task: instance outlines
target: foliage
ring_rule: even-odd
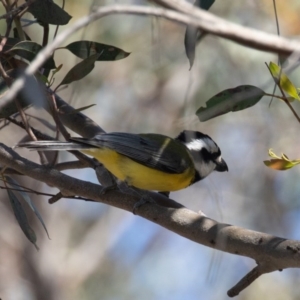
[[[61,70],[62,64],[57,65],[55,61],[59,55],[54,56],[57,51],[65,49],[73,54],[82,59],[82,60],[69,70],[62,81],[55,87],[54,92],[63,85],[68,85],[85,77],[93,70],[95,64],[104,61],[114,61],[126,58],[130,54],[121,49],[114,46],[101,43],[96,41],[81,40],[70,43],[63,47],[57,48],[50,58],[45,62],[39,72],[33,77],[28,77],[26,81],[25,88],[20,92],[16,103],[12,102],[2,107],[0,114],[0,120],[5,118],[9,119],[14,115],[19,113],[21,109],[25,109],[33,105],[37,107],[44,107],[48,106],[47,101],[44,96],[44,90],[50,87],[54,84],[56,73]],[[49,41],[49,31],[47,28],[51,25],[63,26],[69,23],[71,17],[67,12],[52,1],[44,0],[40,0],[32,3],[27,2],[27,9],[37,20],[31,23],[31,26],[42,26],[44,30],[43,43],[34,40],[21,24],[20,14],[17,12],[14,16],[16,27],[12,29],[11,25],[7,27],[6,35],[1,38],[2,51],[0,55],[0,62],[3,66],[2,78],[0,90],[3,94],[19,75],[38,55],[41,50],[46,46]],[[48,234],[45,224],[40,214],[25,191],[21,188],[16,191],[8,189],[8,194],[14,213],[21,228],[28,239],[36,246],[36,234],[29,224],[26,212],[18,198],[17,195],[25,201],[35,213],[44,228]],[[13,188],[18,184],[15,180],[9,177],[3,177],[4,182],[7,181],[9,186]],[[73,113],[79,112],[92,106],[92,104],[75,110],[74,109]],[[11,8],[7,5],[7,11],[9,12]]]
[[[31,139],[47,139],[52,138],[29,125],[28,118],[34,118],[26,114],[26,109],[32,106],[45,108],[52,116],[55,123],[54,127],[41,118],[35,117],[38,121],[55,132],[57,139],[62,135],[68,140],[69,134],[64,126],[73,130],[72,125],[74,115],[84,118],[85,116],[79,113],[95,105],[86,105],[75,109],[70,107],[59,98],[56,93],[59,89],[84,78],[94,70],[95,64],[106,62],[112,63],[128,57],[130,53],[112,45],[103,44],[101,41],[89,40],[84,39],[75,41],[56,48],[51,56],[33,76],[27,76],[25,86],[14,101],[1,106],[0,118],[5,127],[8,122],[18,125],[26,130]],[[1,95],[5,94],[20,75],[24,74],[24,69],[31,64],[52,41],[49,34],[49,28],[68,25],[71,17],[67,12],[52,1],[46,0],[38,0],[32,3],[28,1],[26,8],[37,20],[29,25],[43,30],[42,42],[37,39],[24,25],[22,28],[22,11],[18,11],[12,15],[12,19],[7,18],[7,28],[6,33],[2,34],[1,41],[2,50],[0,56],[1,72],[0,87]],[[262,100],[273,99],[279,100],[289,108],[300,123],[300,119],[295,110],[299,100],[299,90],[290,79],[286,70],[275,62],[270,62],[267,66],[270,73],[270,79],[274,81],[279,91],[272,94],[266,92],[264,88],[244,83],[236,87],[227,88],[211,97],[195,111],[201,123],[228,113],[241,111],[252,107]],[[27,213],[33,213],[49,237],[42,215],[34,204],[29,195],[33,191],[24,187],[16,180],[6,174],[5,168],[3,168],[1,177],[13,212],[21,229],[29,241],[38,249],[37,237]],[[195,60],[196,46],[206,34],[194,26],[187,25],[183,42],[191,70]],[[290,159],[284,154],[278,156],[270,148],[269,152],[270,160],[265,160],[264,164],[268,167],[275,170],[289,170],[300,163],[300,159]],[[61,58],[74,55],[82,60],[68,70],[59,83],[55,83],[58,72],[62,72],[62,67],[64,63]],[[41,162],[49,166],[49,170],[57,166],[57,155],[50,156],[44,153],[39,153]],[[194,5],[204,10],[209,10],[215,0],[198,0]],[[82,157],[77,153],[84,163],[80,167],[90,166],[96,170],[99,166],[95,162]],[[51,196],[50,203],[58,201],[63,195],[59,193]],[[6,4],[7,12],[11,12],[10,1],[1,2]],[[89,119],[84,125],[89,126],[93,122]],[[13,20],[16,28],[11,28]]]

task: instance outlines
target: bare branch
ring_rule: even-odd
[[[249,230],[227,224],[223,224],[187,209],[174,201],[156,193],[150,193],[152,198],[159,204],[147,204],[137,209],[137,214],[182,236],[203,245],[226,252],[251,258],[259,264],[227,293],[231,296],[236,295],[261,275],[265,273],[292,267],[300,267],[300,242]],[[156,2],[178,11],[152,7],[114,5],[100,8],[90,15],[81,19],[72,26],[57,36],[52,43],[45,47],[28,67],[22,76],[14,82],[11,88],[1,99],[0,109],[15,97],[20,89],[24,86],[25,80],[28,75],[34,74],[44,62],[63,41],[73,33],[95,20],[108,15],[121,13],[162,17],[182,24],[195,26],[207,33],[226,38],[252,48],[288,55],[300,51],[300,42],[294,41],[228,22],[209,13],[198,9],[185,2],[177,0],[157,0]],[[104,194],[102,186],[70,177],[48,166],[42,166],[23,158],[11,149],[0,143],[0,162],[2,166],[9,168],[59,189],[59,191],[52,201],[59,199],[64,196],[76,195],[123,209],[132,212],[135,203],[139,200],[137,196],[123,193],[117,190],[110,191]],[[68,127],[83,122],[74,122],[74,116],[80,119],[81,114],[68,113],[68,107],[62,117],[62,122]],[[103,130],[91,120],[83,131],[83,136],[90,137]],[[60,113],[65,108],[55,99]],[[86,165],[82,161],[80,165]]]
[[[300,242],[286,239],[255,231],[250,230],[227,224],[223,224],[187,209],[174,201],[156,193],[150,193],[151,197],[159,204],[146,204],[137,209],[137,214],[142,217],[162,226],[184,237],[203,245],[226,252],[251,258],[255,260],[258,265],[258,269],[254,269],[231,290],[232,295],[237,293],[248,285],[260,275],[264,273],[294,267],[300,267]],[[54,169],[34,163],[20,156],[10,148],[0,143],[0,160],[1,164],[7,167],[12,168],[23,174],[57,188],[60,190],[61,194],[66,196],[75,195],[120,208],[132,212],[135,203],[139,200],[134,194],[132,195],[123,193],[118,190],[113,190],[103,194],[103,189],[101,186],[88,182],[70,177]]]
[[[247,287],[253,282],[260,276],[264,273],[261,273],[259,267],[257,266],[252,270],[244,277],[233,287],[227,292],[227,295],[230,297],[234,297],[236,296],[243,290]]]
[[[264,51],[272,52],[285,55],[291,55],[292,53],[300,51],[300,44],[298,41],[284,38],[276,35],[253,29],[227,21],[208,12],[200,9],[183,0],[155,0],[155,2],[165,7],[170,8],[189,15],[197,20],[196,24],[189,23],[190,25],[194,25],[205,32],[234,41],[245,46]]]
[[[181,11],[188,14],[188,15],[174,11],[160,8],[129,5],[116,5],[98,8],[94,13],[82,18],[57,36],[50,44],[43,48],[32,62],[26,69],[24,73],[19,79],[15,81],[11,88],[1,99],[0,109],[16,96],[18,92],[22,89],[25,83],[26,76],[33,75],[52,54],[56,48],[62,44],[70,35],[94,21],[105,16],[113,14],[123,14],[150,15],[165,18],[182,24],[195,26],[208,33],[229,39],[249,47],[265,51],[288,55],[300,51],[300,42],[280,37],[276,35],[245,27],[226,21],[207,12],[196,8],[183,1],[158,0],[157,2]]]

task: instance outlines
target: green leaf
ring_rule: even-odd
[[[242,110],[253,106],[260,101],[260,100],[264,95],[264,91],[263,91],[257,87],[250,85],[242,85],[235,88],[225,90],[217,94],[211,98],[206,102],[206,107],[200,107],[196,112],[197,117],[198,115],[199,120],[203,122],[218,116],[231,112]]]
[[[97,53],[101,53],[101,55],[98,59],[98,61],[113,61],[122,59],[128,57],[130,54],[116,47],[91,41],[77,41],[70,44],[65,47],[64,48],[70,51],[75,55],[83,59],[88,58],[88,57]]]
[[[185,51],[190,64],[190,71],[194,63],[195,55],[196,48],[197,36],[199,33],[199,29],[193,26],[189,25],[188,25],[186,29],[184,41]]]
[[[68,23],[72,17],[65,11],[51,0],[37,0],[32,3],[28,8],[28,12],[29,12],[39,21],[45,24],[60,25],[64,25],[68,24]]]
[[[28,41],[23,41],[16,44],[5,53],[10,53],[16,55],[17,55],[31,62],[37,55],[42,48],[42,46],[34,42]],[[53,57],[51,57],[44,63],[43,68],[48,69],[54,69],[56,68],[55,63]]]
[[[188,60],[189,58],[190,66],[190,71],[192,67],[194,62],[195,56],[196,46],[204,36],[204,34],[196,27],[189,25],[188,25],[186,29],[184,40],[185,50]],[[209,10],[209,9],[215,1],[216,0],[196,0],[196,1],[194,5],[204,10]]]
[[[59,86],[69,84],[75,81],[77,81],[83,78],[91,72],[94,68],[95,63],[101,54],[97,53],[93,55],[88,57],[73,67],[66,75],[62,81],[57,87],[56,90]]]
[[[88,109],[89,108],[90,108],[96,105],[97,104],[92,104],[87,106],[81,107],[73,110],[68,114],[72,114],[80,112]]]
[[[300,100],[298,93],[296,88],[285,73],[283,71],[282,73],[282,68],[276,64],[272,62],[270,62],[269,65],[269,69],[273,77],[278,81],[280,76],[280,81],[279,83],[281,88],[290,96],[295,99]]]
[[[18,183],[17,181],[12,178],[8,176],[5,177],[6,180],[12,188],[15,188],[19,190],[20,191],[14,192],[20,195],[26,202],[35,214],[39,220],[43,227],[49,239],[50,239],[48,231],[44,222],[38,210],[35,206],[28,194]]]
[[[204,10],[209,10],[209,9],[213,4],[216,1],[214,0],[198,0],[195,2],[195,6],[199,6],[198,7]]]
[[[37,250],[39,249],[36,243],[37,239],[35,233],[31,227],[30,226],[25,212],[21,204],[16,196],[11,190],[7,190],[8,196],[13,210],[16,218],[23,232],[30,242],[35,246]]]
[[[281,155],[281,157],[277,156],[272,150],[273,149],[269,149],[269,156],[273,158],[272,159],[264,161],[264,164],[270,168],[274,169],[275,170],[286,170],[292,168],[297,165],[300,164],[300,159],[292,160],[291,160],[284,154]]]

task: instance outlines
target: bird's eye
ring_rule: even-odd
[[[204,161],[208,161],[213,160],[215,159],[213,158],[211,153],[209,152],[208,151],[206,148],[202,148],[201,151],[202,156]]]
[[[217,152],[211,153],[211,159],[214,160],[220,160],[221,158],[221,152],[219,151]]]

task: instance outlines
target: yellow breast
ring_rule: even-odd
[[[129,185],[134,186],[140,189],[162,191],[176,191],[185,188],[190,185],[194,177],[194,169],[192,168],[186,170],[182,173],[178,174],[169,174],[143,165],[134,161],[127,157],[107,148],[98,148],[94,150],[85,150],[83,152],[94,157],[99,161],[115,176],[122,181],[125,181]]]

